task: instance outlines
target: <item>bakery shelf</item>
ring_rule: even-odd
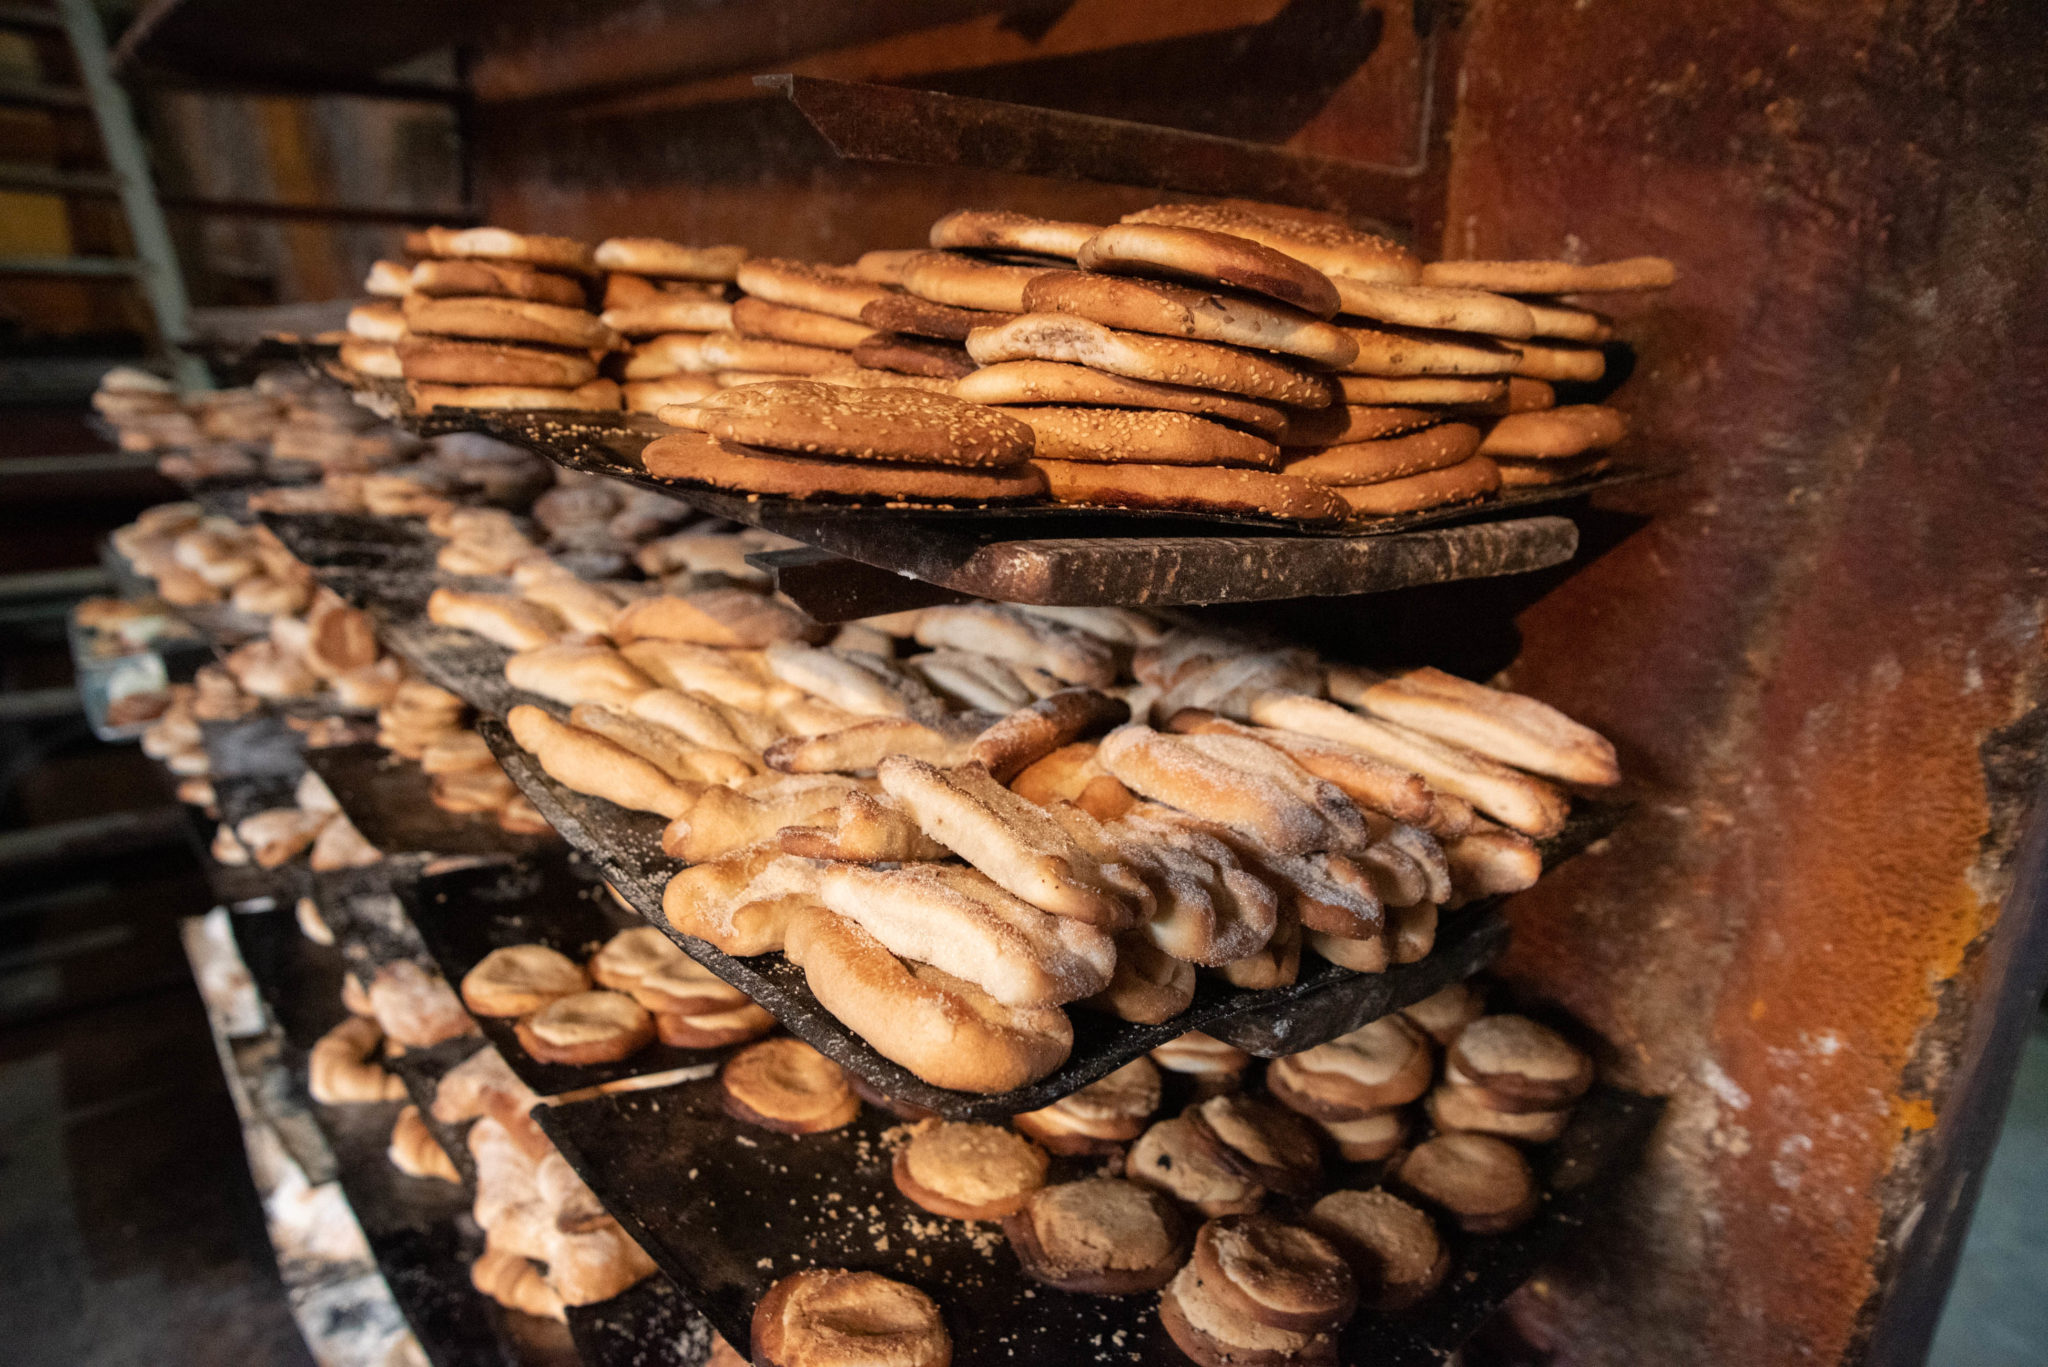
[[[1306,1049],[1424,997],[1485,967],[1505,946],[1506,928],[1493,901],[1476,903],[1443,916],[1434,951],[1420,962],[1366,975],[1336,967],[1304,952],[1301,979],[1289,988],[1242,990],[1204,974],[1190,1009],[1160,1025],[1139,1025],[1076,1009],[1074,1049],[1062,1067],[1032,1084],[999,1094],[977,1095],[933,1086],[885,1058],[817,1003],[798,968],[777,953],[737,959],[669,927],[660,907],[666,882],[683,864],[661,853],[662,819],[569,791],[549,778],[500,723],[486,720],[478,726],[507,772],[571,845],[587,856],[648,922],[664,929],[687,953],[753,997],[791,1031],[883,1093],[951,1118],[997,1118],[1045,1106],[1180,1034],[1199,1029],[1246,1049],[1275,1055]],[[1561,835],[1545,843],[1546,868],[1577,853],[1615,828],[1622,808],[1582,808]]]
[[[372,742],[310,749],[305,754],[305,766],[320,776],[360,834],[387,857],[418,854],[521,857],[540,853],[560,845],[554,835],[521,835],[503,830],[487,815],[445,812],[431,801],[432,780],[417,763],[406,761]]]
[[[658,1091],[603,1096],[543,1110],[539,1122],[601,1199],[730,1343],[745,1344],[753,1306],[775,1280],[806,1267],[841,1267],[878,1273],[918,1286],[938,1301],[953,1336],[955,1362],[1065,1367],[1092,1350],[1098,1360],[1185,1367],[1186,1360],[1158,1324],[1156,1295],[1091,1296],[1058,1291],[1024,1277],[996,1227],[933,1216],[903,1198],[890,1178],[894,1118],[869,1106],[844,1128],[797,1138],[746,1126],[725,1114],[715,1080]],[[1446,1286],[1408,1313],[1356,1315],[1341,1337],[1342,1361],[1393,1367],[1438,1365],[1577,1230],[1647,1137],[1663,1105],[1656,1099],[1600,1088],[1581,1102],[1563,1139],[1530,1155],[1549,1192],[1537,1217],[1511,1233],[1480,1237],[1445,1230],[1454,1265]],[[1370,1186],[1379,1165],[1342,1169],[1334,1186]],[[1101,1160],[1055,1160],[1054,1181],[1088,1174]]]
[[[463,416],[466,426],[539,453],[564,468],[616,478],[674,496],[700,511],[784,535],[831,553],[951,592],[1004,601],[1057,605],[1164,606],[1342,595],[1533,571],[1567,562],[1577,551],[1577,528],[1568,518],[1544,515],[1595,492],[1659,474],[1655,466],[1632,465],[1564,485],[1512,490],[1482,503],[1404,514],[1334,530],[1306,528],[1284,519],[1181,512],[1051,506],[958,506],[789,499],[744,495],[652,477],[638,463],[642,448],[667,429],[647,416],[492,411]]]

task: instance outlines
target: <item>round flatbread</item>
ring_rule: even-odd
[[[1534,459],[1494,458],[1499,470],[1503,488],[1538,487],[1560,484],[1603,472],[1614,463],[1608,453],[1595,451],[1582,456],[1557,459]]]
[[[944,395],[906,388],[855,389],[812,382],[784,381],[721,392],[698,403],[663,410],[659,416],[670,425],[698,430],[722,441],[806,455],[856,460],[900,461],[988,469],[1016,466],[1033,453],[1032,429],[1009,413]]]
[[[404,378],[445,384],[522,386],[571,389],[597,378],[597,367],[588,352],[544,349],[414,336],[396,346]]]
[[[414,410],[423,412],[438,408],[616,411],[622,406],[619,387],[612,380],[600,378],[574,388],[554,388],[482,385],[464,386],[408,381],[408,394]]]
[[[1478,499],[1499,490],[1501,482],[1500,470],[1486,457],[1474,456],[1456,465],[1370,485],[1344,486],[1332,489],[1351,509],[1355,516],[1388,516]]]
[[[594,264],[606,270],[626,272],[642,276],[703,281],[731,281],[748,255],[747,248],[734,245],[695,247],[650,237],[616,237],[599,243],[593,253]]]
[[[1294,411],[1276,404],[1218,391],[1128,378],[1079,365],[1050,361],[1024,360],[984,366],[959,380],[951,391],[963,399],[990,405],[1048,404],[1170,410],[1201,415],[1273,437],[1292,423]]]
[[[867,304],[861,311],[861,321],[877,331],[901,333],[963,342],[973,328],[1001,325],[1017,315],[1013,312],[966,309],[938,303],[907,293],[895,293]]]
[[[1191,414],[1173,411],[1077,407],[1019,407],[1007,410],[1030,425],[1035,434],[1035,456],[1040,459],[1101,463],[1134,463],[1154,465],[1227,465],[1269,469],[1279,465],[1279,448],[1263,438]]]
[[[1332,486],[1374,484],[1449,467],[1468,460],[1480,447],[1480,430],[1471,424],[1452,422],[1394,438],[1335,445],[1289,461],[1284,468],[1287,474]]]
[[[1133,379],[1216,390],[1307,407],[1327,406],[1332,396],[1327,380],[1267,355],[1219,344],[1113,330],[1081,318],[1063,314],[1025,314],[998,328],[977,329],[966,342],[970,355],[982,365],[1021,360],[1042,360],[1074,363]]]
[[[1439,376],[1379,377],[1346,373],[1331,378],[1344,403],[1379,406],[1448,406],[1490,408],[1503,404],[1510,392],[1506,378],[1494,376],[1471,377]]]
[[[414,294],[404,302],[405,323],[413,333],[495,341],[529,342],[568,348],[610,350],[620,340],[611,328],[587,310],[525,300],[486,297],[434,298]]]
[[[1346,506],[1334,491],[1311,482],[1258,470],[1168,465],[1101,464],[1035,459],[1032,466],[1043,473],[1053,500],[1062,504],[1262,515],[1319,523],[1341,520]]]
[[[649,474],[660,478],[686,480],[737,491],[797,498],[819,496],[888,498],[892,500],[981,503],[1043,496],[1046,487],[1044,477],[1028,464],[997,470],[974,470],[923,465],[821,459],[746,448],[719,442],[701,433],[678,433],[656,439],[643,450],[642,461]]]
[[[621,386],[626,411],[653,414],[664,406],[693,403],[718,391],[719,387],[709,376],[694,374],[677,374],[643,381],[630,381]]]
[[[482,227],[456,230],[435,226],[406,235],[406,253],[417,257],[472,258],[512,262],[585,275],[594,274],[597,268],[589,245],[567,237],[515,233],[502,228]]]
[[[627,356],[623,373],[626,380],[647,380],[680,373],[709,373],[721,368],[706,359],[703,353],[708,334],[678,333],[652,338],[633,347]]]
[[[736,281],[745,293],[776,303],[858,321],[862,306],[888,292],[890,287],[874,282],[849,269],[776,258],[754,258],[743,263],[736,272]]]
[[[776,304],[761,298],[746,297],[730,306],[729,325],[732,330],[744,335],[839,351],[850,351],[876,332],[865,323],[815,311]]]
[[[1073,260],[1083,243],[1101,229],[1099,225],[1049,220],[1007,211],[960,210],[944,216],[932,225],[929,241],[933,248],[1027,253]]]
[[[1385,438],[1426,428],[1444,420],[1445,414],[1437,408],[1335,404],[1325,408],[1293,411],[1275,440],[1282,449],[1324,447]]]
[[[875,333],[852,349],[852,358],[862,367],[953,381],[972,373],[976,367],[961,345],[956,343],[888,333]]]
[[[1551,409],[1509,414],[1495,423],[1477,449],[1484,455],[1524,459],[1573,457],[1618,443],[1627,433],[1627,417],[1617,410],[1599,405],[1570,405]]]
[[[885,285],[900,285],[904,268],[910,259],[920,253],[922,249],[906,248],[902,249],[879,249],[866,252],[848,269],[862,279]]]
[[[743,371],[783,376],[806,375],[847,367],[852,363],[847,353],[843,351],[743,335],[733,332],[718,332],[705,335],[697,356],[709,369],[723,371]]]
[[[1320,270],[1248,238],[1205,229],[1127,222],[1110,226],[1083,245],[1076,259],[1085,271],[1156,276],[1241,289],[1295,306],[1321,320],[1336,314],[1340,302],[1334,285]]]
[[[1564,305],[1552,300],[1530,298],[1521,301],[1530,312],[1534,321],[1533,337],[1597,343],[1609,340],[1613,334],[1612,321],[1601,313]]]
[[[579,309],[586,305],[586,286],[580,278],[504,263],[459,259],[420,261],[410,270],[407,293],[441,297],[473,297],[486,296],[521,299]]]
[[[1346,329],[1358,344],[1358,355],[1344,369],[1349,373],[1386,377],[1507,375],[1515,371],[1519,355],[1515,347],[1469,334],[1402,327],[1391,324]]]
[[[1418,258],[1401,245],[1372,233],[1352,228],[1332,216],[1274,206],[1239,203],[1158,205],[1124,216],[1123,222],[1162,224],[1207,229],[1249,238],[1331,275],[1391,283],[1415,283],[1421,278],[1422,266]]]
[[[606,308],[600,317],[605,324],[626,337],[643,337],[683,332],[712,332],[734,327],[735,306],[722,300],[684,295],[661,294],[643,303]]]
[[[1319,365],[1339,368],[1355,357],[1358,345],[1345,331],[1289,306],[1233,293],[1091,273],[1072,272],[1043,274],[1026,285],[1024,300],[1026,311],[1067,313],[1118,329],[1221,343],[1297,356]]]
[[[1423,267],[1422,280],[1424,284],[1491,291],[1496,293],[1545,295],[1635,291],[1667,288],[1677,280],[1676,265],[1664,258],[1646,256],[1584,266],[1560,261],[1437,261]]]
[[[1556,343],[1525,341],[1517,344],[1520,352],[1512,373],[1518,376],[1552,382],[1565,381],[1588,382],[1599,380],[1605,374],[1606,364],[1604,351],[1597,345],[1562,342]]]
[[[376,300],[353,306],[346,315],[345,328],[348,335],[365,341],[391,343],[401,340],[408,334],[407,314],[400,304],[382,300]]]
[[[363,287],[366,293],[381,298],[400,299],[411,290],[411,268],[400,262],[381,259],[373,262],[365,278]]]
[[[1468,332],[1513,339],[1530,336],[1536,330],[1532,309],[1515,299],[1479,291],[1416,285],[1396,285],[1335,278],[1344,314],[1377,322],[1456,332]]]
[[[917,254],[904,265],[903,289],[920,298],[955,308],[1016,314],[1024,312],[1023,295],[1026,284],[1052,267],[995,264],[952,252],[935,251]]]
[[[402,364],[396,347],[393,343],[349,340],[340,345],[338,358],[343,366],[359,374],[377,378],[396,379],[403,378]]]

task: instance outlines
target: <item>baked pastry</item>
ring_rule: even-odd
[[[1447,1083],[1437,1086],[1424,1101],[1424,1109],[1438,1131],[1470,1131],[1528,1143],[1549,1143],[1560,1137],[1571,1119],[1572,1109],[1568,1106],[1555,1110],[1531,1111],[1511,1111],[1499,1109],[1485,1090],[1465,1084]]]
[[[394,1167],[409,1176],[460,1183],[460,1175],[452,1160],[426,1125],[417,1105],[406,1104],[396,1117],[387,1150],[388,1156]]]
[[[539,708],[521,704],[510,709],[506,722],[519,746],[535,756],[549,776],[574,791],[604,798],[628,809],[648,811],[673,819],[689,809],[697,797],[694,785],[682,785],[655,766],[608,739],[560,721]]]
[[[818,906],[801,906],[788,923],[785,953],[804,970],[807,985],[825,1008],[882,1054],[933,1085],[980,1093],[1003,1092],[1045,1076],[1064,1061],[1072,1048],[1072,1024],[1057,1007],[1008,1007],[974,985],[933,966],[900,960],[858,925]]]
[[[1196,1234],[1192,1265],[1215,1301],[1260,1324],[1305,1334],[1334,1330],[1348,1320],[1356,1305],[1357,1292],[1348,1262],[1328,1239],[1311,1229],[1259,1213],[1212,1218]]]
[[[757,1367],[852,1367],[856,1364],[885,1364],[889,1367],[948,1367],[952,1360],[951,1339],[934,1301],[916,1288],[872,1273],[810,1268],[778,1280],[756,1306],[751,1322],[751,1356]]]
[[[1592,1059],[1549,1028],[1518,1015],[1483,1016],[1464,1027],[1446,1053],[1446,1075],[1452,1082],[1477,1088],[1492,1108],[1510,1112],[1555,1110],[1576,1101],[1591,1085],[1594,1073]]]
[[[620,932],[607,941],[586,965],[590,977],[600,986],[630,994],[642,979],[656,970],[676,966],[688,956],[655,926],[636,926]]]
[[[1307,1223],[1327,1237],[1349,1261],[1362,1306],[1381,1312],[1399,1311],[1422,1300],[1443,1282],[1451,1266],[1450,1254],[1426,1213],[1377,1187],[1370,1190],[1341,1190],[1322,1197],[1308,1212]]]
[[[1092,995],[1110,983],[1116,950],[1109,934],[1097,926],[1048,913],[1009,892],[976,869],[933,863],[880,869],[844,864],[827,867],[818,880],[818,899],[825,907],[862,927],[894,955],[933,966],[973,984],[1005,1006],[1017,1008],[1051,1007]]]
[[[1332,486],[1372,485],[1453,467],[1469,460],[1482,443],[1479,428],[1468,423],[1448,422],[1400,435],[1336,444],[1305,451],[1289,460],[1284,468],[1288,475]]]
[[[1034,434],[1034,460],[1112,465],[1228,466],[1270,470],[1280,465],[1280,451],[1267,439],[1196,415],[1172,411],[1050,406],[1032,406],[1007,409],[1030,426]]]
[[[1401,1009],[1400,1014],[1442,1047],[1448,1048],[1465,1026],[1485,1014],[1483,992],[1468,979],[1451,983],[1430,996]]]
[[[663,1043],[675,1047],[702,1049],[717,1048],[758,1038],[774,1027],[774,1018],[739,989],[716,977],[709,969],[680,953],[675,958],[648,969],[627,990],[656,1017],[657,1032]]]
[[[1045,1187],[1029,1194],[1018,1210],[1003,1219],[1004,1233],[1027,1276],[1065,1291],[1121,1296],[1160,1288],[1170,1280],[1187,1255],[1186,1224],[1172,1201],[1156,1189],[1115,1177],[1097,1177]]]
[[[1249,1054],[1200,1031],[1190,1031],[1149,1051],[1149,1057],[1162,1068],[1173,1072],[1215,1079],[1235,1079],[1249,1064]]]
[[[460,229],[432,226],[407,234],[406,249],[410,255],[438,258],[474,258],[521,263],[537,268],[589,275],[596,274],[596,265],[589,245],[568,237],[518,233],[502,228],[488,226]]]
[[[1207,1216],[1256,1211],[1263,1202],[1267,1188],[1222,1161],[1186,1115],[1155,1123],[1142,1134],[1126,1156],[1125,1173],[1129,1179],[1158,1189]]]
[[[1159,1024],[1172,1019],[1191,1005],[1196,985],[1196,965],[1164,952],[1143,929],[1119,936],[1117,944],[1117,965],[1108,988],[1088,999],[1085,1004],[1134,1023]]]
[[[1410,1136],[1411,1116],[1406,1108],[1393,1108],[1352,1119],[1341,1120],[1310,1117],[1311,1121],[1329,1140],[1343,1160],[1354,1163],[1382,1161],[1397,1152]]]
[[[494,1017],[517,1017],[536,1012],[558,999],[588,990],[590,981],[583,968],[558,951],[536,943],[495,948],[465,974],[460,985],[463,1001],[475,1014]]]
[[[1268,1087],[1275,1099],[1298,1113],[1320,1120],[1351,1121],[1414,1101],[1428,1090],[1435,1071],[1431,1047],[1421,1032],[1398,1015],[1388,1015],[1336,1039],[1274,1061],[1267,1073]]]
[[[575,1065],[587,1065],[621,1061],[652,1042],[656,1033],[651,1015],[629,996],[606,990],[588,990],[560,997],[515,1024],[516,1037],[527,1053],[540,1062]]]
[[[1579,264],[1557,261],[1437,261],[1422,267],[1422,282],[1428,285],[1493,291],[1506,294],[1570,294],[1661,289],[1674,284],[1677,273],[1673,262],[1657,257],[1639,257],[1601,263]]]
[[[995,781],[978,762],[943,769],[904,755],[883,758],[876,771],[884,790],[907,810],[926,834],[959,855],[1006,892],[1065,922],[1115,930],[1134,923],[1143,889],[1127,869],[1083,845],[1060,820]],[[1094,940],[1076,941],[1070,932],[1058,932],[1093,959],[1109,946]],[[1114,953],[1102,956],[1100,980],[1076,995],[1087,996],[1107,985]]]
[[[1240,294],[1091,273],[1058,272],[1040,275],[1024,288],[1022,311],[1070,313],[1113,328],[1214,342],[1297,356],[1322,366],[1340,368],[1355,357],[1358,347],[1345,331],[1295,308]]]
[[[1010,1123],[1054,1154],[1067,1155],[1115,1153],[1125,1143],[1139,1137],[1161,1102],[1160,1070],[1147,1058],[1141,1057],[1040,1110],[1013,1114]]]
[[[744,492],[803,498],[818,496],[875,497],[906,500],[988,502],[1032,497],[1046,492],[1045,477],[1029,465],[990,469],[965,469],[924,463],[816,458],[739,447],[689,433],[677,433],[652,441],[642,452],[642,463],[650,474],[665,479],[689,480]]]
[[[989,655],[1012,664],[1040,668],[1067,684],[1097,688],[1110,687],[1117,677],[1117,658],[1114,649],[1102,640],[1010,606],[983,602],[941,606],[921,611],[914,628],[915,639],[924,646]]]
[[[736,268],[735,279],[745,294],[790,307],[807,309],[857,321],[864,305],[889,293],[889,287],[875,283],[849,269],[776,258],[756,257],[743,262]]]
[[[1044,219],[1008,211],[961,209],[935,220],[928,234],[932,248],[1005,253],[1020,253],[1072,260],[1089,237],[1100,231],[1099,225]]]
[[[1433,668],[1419,668],[1383,678],[1352,674],[1360,685],[1341,698],[1374,715],[1529,772],[1581,784],[1606,787],[1621,778],[1613,743],[1557,710],[1526,696],[1474,683]]]
[[[427,1048],[444,1041],[476,1032],[476,1026],[459,999],[439,973],[408,960],[395,960],[379,967],[368,986],[367,995],[377,1023],[393,1043],[404,1048]]]
[[[965,342],[970,355],[981,365],[1028,360],[1072,363],[1141,381],[1210,389],[1257,399],[1309,407],[1325,406],[1333,399],[1332,385],[1327,379],[1265,353],[1213,343],[1116,330],[1066,313],[1022,314],[999,326],[974,329]]]
[[[1239,1094],[1225,1094],[1199,1103],[1183,1113],[1198,1141],[1208,1145],[1218,1162],[1263,1187],[1293,1195],[1304,1195],[1314,1190],[1321,1177],[1321,1151],[1314,1132],[1299,1116],[1267,1099]]]
[[[549,1284],[540,1267],[532,1260],[518,1253],[487,1247],[471,1266],[471,1284],[480,1292],[501,1305],[528,1315],[562,1321],[566,1318],[563,1300]]]
[[[1493,1136],[1466,1132],[1451,1132],[1436,1135],[1407,1153],[1391,1176],[1400,1187],[1447,1212],[1465,1230],[1472,1233],[1498,1233],[1520,1226],[1537,1212],[1542,1195],[1527,1161],[1511,1143]]]
[[[1217,1295],[1215,1284],[1203,1275],[1191,1259],[1161,1293],[1160,1321],[1178,1348],[1201,1367],[1336,1367],[1335,1341],[1329,1333],[1306,1334],[1267,1325],[1238,1312],[1234,1306]]]
[[[725,1109],[737,1119],[782,1133],[796,1135],[834,1130],[851,1122],[859,1113],[859,1103],[839,1066],[807,1044],[793,1038],[779,1037],[750,1045],[727,1059],[719,1074]]]
[[[933,1213],[963,1220],[995,1220],[1017,1211],[1045,1182],[1049,1162],[1046,1152],[1028,1139],[998,1126],[930,1119],[913,1127],[908,1142],[895,1153],[891,1174],[897,1188],[908,1200]]]
[[[1082,245],[1075,260],[1086,271],[1159,277],[1229,287],[1276,299],[1323,320],[1338,312],[1339,298],[1335,287],[1321,271],[1247,238],[1212,230],[1126,221],[1109,226]]]
[[[984,366],[956,382],[952,392],[960,398],[991,405],[1062,404],[1177,411],[1202,415],[1273,438],[1293,422],[1293,413],[1282,405],[1206,388],[1126,377],[1081,365],[1049,360],[1014,360]],[[993,326],[1008,320],[991,316],[976,326]]]
[[[403,1081],[387,1071],[373,1058],[385,1038],[376,1021],[351,1014],[321,1037],[308,1053],[308,1092],[315,1101],[325,1105],[384,1102],[402,1099],[407,1093]]]

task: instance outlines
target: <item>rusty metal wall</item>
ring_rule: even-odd
[[[1995,1004],[2038,997],[2044,946],[1999,917],[2048,719],[2048,461],[2037,415],[2048,411],[2048,18],[2022,0],[1871,0],[1853,7],[1794,0],[1480,0],[1423,6],[1463,50],[1462,76],[1438,94],[1451,141],[1414,226],[1451,255],[1672,256],[1685,274],[1668,296],[1613,305],[1642,360],[1623,396],[1647,442],[1685,458],[1688,474],[1617,503],[1654,520],[1519,613],[1523,649],[1509,679],[1616,736],[1642,805],[1624,832],[1515,905],[1511,977],[1576,1012],[1610,1039],[1613,1075],[1675,1098],[1649,1163],[1582,1251],[1517,1301],[1522,1329],[1569,1364],[1785,1364],[1911,1359],[2003,1075],[1991,1041]],[[744,61],[708,71],[686,51],[690,7],[640,4],[605,29],[513,32],[479,59],[481,196],[490,219],[574,233],[663,232],[835,259],[910,241],[944,209],[979,202],[1071,216],[1111,215],[1152,195],[973,172],[833,164],[788,110],[746,96]],[[1421,64],[1411,11],[1313,0],[883,6],[874,25],[826,25],[824,54],[720,28],[719,43],[775,65],[1171,121],[1368,160],[1399,161],[1424,129]],[[1397,628],[1465,660],[1492,659],[1493,636],[1425,598],[1402,609],[1353,604],[1357,631]],[[681,54],[636,65],[632,87],[577,96],[574,79],[628,39]],[[1344,629],[1318,608],[1319,639]]]

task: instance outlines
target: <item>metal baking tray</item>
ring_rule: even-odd
[[[738,959],[669,927],[660,907],[667,880],[684,865],[660,852],[661,819],[570,791],[551,780],[498,722],[483,719],[477,726],[510,776],[572,846],[586,855],[649,922],[665,930],[682,949],[770,1010],[785,1027],[884,1093],[952,1118],[995,1118],[1048,1105],[1169,1039],[1196,1028],[1268,1053],[1296,1052],[1346,1032],[1484,968],[1506,943],[1495,902],[1475,903],[1443,917],[1436,950],[1421,962],[1370,975],[1335,967],[1306,952],[1301,980],[1286,988],[1246,991],[1203,974],[1192,1007],[1162,1025],[1139,1025],[1074,1008],[1075,1042],[1067,1062],[1048,1076],[1019,1089],[983,1096],[935,1087],[883,1057],[816,1002],[798,969],[778,953]],[[1561,862],[1610,832],[1623,815],[1617,806],[1588,806],[1577,812],[1563,833],[1546,843],[1546,866]],[[1239,1015],[1249,1019],[1241,1036],[1230,1024]]]
[[[560,846],[555,835],[522,835],[503,830],[489,815],[446,812],[431,802],[432,780],[416,763],[402,759],[374,743],[318,748],[306,752],[305,765],[321,777],[357,830],[386,857],[409,854],[526,856]]]
[[[605,890],[601,874],[584,857],[563,851],[555,856],[453,871],[400,884],[395,889],[416,930],[450,984],[459,987],[464,975],[494,949],[517,944],[542,944],[583,962],[617,932],[642,924],[640,918],[618,907]],[[620,1079],[683,1069],[711,1070],[730,1050],[679,1049],[655,1042],[619,1062],[589,1065],[551,1064],[535,1060],[520,1046],[511,1020],[477,1016],[477,1024],[523,1082],[545,1097]]]
[[[775,1280],[806,1267],[838,1267],[872,1271],[918,1286],[938,1301],[953,1337],[955,1362],[1061,1367],[1088,1360],[1185,1367],[1186,1360],[1158,1324],[1156,1295],[1092,1296],[1057,1291],[1023,1275],[996,1226],[932,1216],[901,1196],[890,1177],[892,1117],[870,1107],[839,1131],[793,1137],[743,1125],[724,1113],[715,1080],[655,1091],[606,1095],[541,1111],[539,1122],[606,1205],[727,1340],[744,1351],[753,1307]],[[1435,1295],[1400,1315],[1360,1312],[1341,1335],[1342,1361],[1386,1367],[1436,1367],[1579,1228],[1654,1126],[1662,1100],[1601,1088],[1581,1102],[1563,1139],[1530,1155],[1549,1190],[1540,1213],[1507,1235],[1473,1236],[1446,1229],[1453,1274]],[[1370,1186],[1378,1164],[1338,1169],[1333,1186]]]

